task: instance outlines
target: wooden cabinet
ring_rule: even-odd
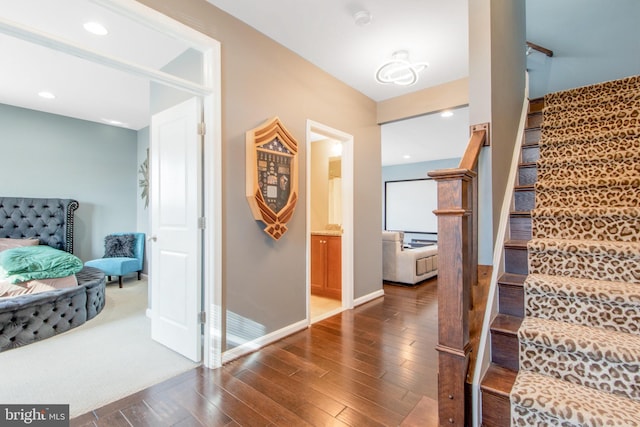
[[[311,293],[314,295],[327,297],[335,299],[341,299],[342,282],[341,281],[341,236],[322,235],[318,234],[312,234],[311,239]]]

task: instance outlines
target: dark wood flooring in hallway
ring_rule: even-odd
[[[317,323],[306,329],[215,370],[198,368],[71,420],[71,426],[381,426],[408,426],[426,425],[425,417],[437,415],[432,405],[437,395],[437,280],[433,278],[413,288],[384,284],[385,296]]]

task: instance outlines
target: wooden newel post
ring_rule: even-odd
[[[429,172],[429,176],[438,181],[438,209],[434,212],[438,218],[438,296],[439,326],[437,351],[439,364],[438,391],[439,425],[444,426],[464,426],[469,424],[467,408],[465,401],[465,387],[469,361],[470,344],[469,339],[469,310],[471,302],[471,287],[477,278],[477,248],[474,243],[474,236],[476,225],[474,218],[476,172],[468,169],[449,169]]]

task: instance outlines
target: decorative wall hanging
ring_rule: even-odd
[[[287,230],[287,224],[293,215],[298,197],[298,146],[296,141],[276,116],[258,127],[246,132],[246,196],[254,218],[263,222],[266,226],[264,231],[277,241]]]
[[[145,209],[148,207],[149,199],[149,172],[148,168],[149,162],[149,150],[147,147],[146,154],[146,158],[141,164],[138,171],[141,176],[139,180],[139,185],[141,189],[141,193],[140,197],[144,202]]]

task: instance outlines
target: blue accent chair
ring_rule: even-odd
[[[133,249],[133,253],[134,257],[117,257],[103,258],[87,261],[84,266],[95,267],[104,272],[110,282],[112,276],[118,276],[119,288],[123,288],[122,276],[127,274],[136,273],[139,281],[143,267],[145,238],[145,233],[112,233],[112,235],[120,235],[133,234],[135,238]]]

